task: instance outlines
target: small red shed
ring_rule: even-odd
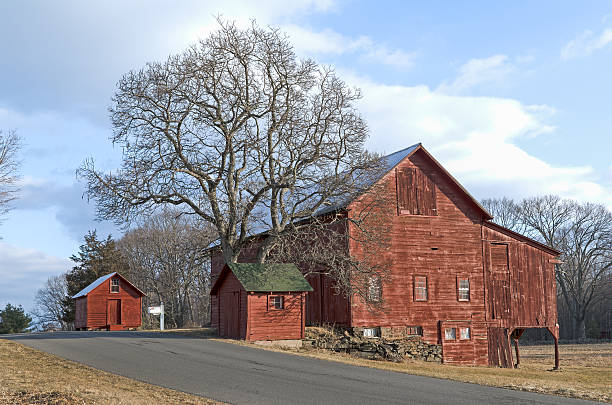
[[[313,290],[300,271],[294,264],[264,263],[230,263],[225,265],[213,286],[210,294],[218,312],[218,334],[223,337],[245,339],[249,341],[272,340],[289,340],[302,339],[304,335],[306,294]]]
[[[111,330],[122,330],[141,326],[141,299],[145,294],[126,279],[118,273],[114,272],[99,278],[71,298],[76,299],[75,308],[75,318],[74,325],[76,330],[106,329]]]

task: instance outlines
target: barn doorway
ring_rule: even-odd
[[[224,309],[221,322],[224,332],[223,336],[231,338],[240,338],[240,295],[239,291],[222,293],[222,306]]]
[[[489,248],[490,255],[488,277],[488,309],[492,319],[508,319],[510,316],[511,305],[510,296],[510,276],[508,254],[508,245],[504,243],[490,243]]]
[[[108,302],[108,325],[121,325],[121,300],[117,299],[109,299]]]

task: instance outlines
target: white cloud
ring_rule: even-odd
[[[348,37],[330,29],[326,29],[318,32],[314,31],[295,25],[287,25],[282,28],[289,36],[292,43],[299,54],[313,55],[330,54],[344,54],[355,53],[365,60],[378,63],[400,69],[410,68],[414,65],[415,53],[409,53],[397,48],[392,49],[383,44],[376,42],[368,36]]]
[[[71,268],[72,261],[45,254],[35,249],[25,248],[0,242],[0,280],[0,307],[4,307],[9,302],[14,305],[22,305],[28,311],[33,308],[34,297],[38,288],[42,287],[49,276],[61,274]]]
[[[594,52],[603,48],[612,43],[612,28],[607,28],[598,35],[597,35],[592,31],[588,30],[566,44],[561,51],[561,55],[562,59],[567,60],[587,56]]]
[[[499,83],[503,82],[510,74],[516,72],[516,68],[510,63],[507,55],[498,54],[487,58],[477,59],[472,59],[460,67],[458,76],[454,80],[443,82],[436,90],[446,94],[460,94],[465,92],[465,91],[484,84]]]
[[[423,86],[410,87],[385,85],[355,76],[345,75],[349,82],[362,88],[364,96],[360,108],[370,126],[371,137],[368,148],[383,153],[389,153],[420,142],[455,176],[478,198],[506,196],[517,198],[551,193],[583,201],[590,201],[603,203],[612,209],[612,187],[600,180],[601,176],[591,166],[553,165],[520,148],[517,144],[520,139],[536,136],[545,133],[552,137],[555,127],[546,122],[555,111],[547,106],[529,106],[512,99],[485,97],[469,97],[443,94]]]

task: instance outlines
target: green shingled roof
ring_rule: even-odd
[[[227,263],[228,266],[247,292],[282,292],[305,291],[314,291],[300,271],[294,264],[272,263],[266,263],[262,264],[256,263]]]

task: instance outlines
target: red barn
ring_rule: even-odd
[[[76,330],[106,329],[111,330],[122,330],[141,326],[141,299],[145,294],[118,273],[114,272],[99,278],[71,298],[76,299],[76,306],[74,326]]]
[[[211,290],[211,300],[216,303],[215,307],[219,336],[251,341],[272,340],[295,340],[304,338],[306,294],[313,290],[298,268],[292,264],[281,264],[229,263],[223,267]]]
[[[386,173],[375,182],[394,196],[392,207],[385,207],[392,215],[387,226],[391,241],[390,248],[375,252],[366,252],[350,238],[346,250],[355,258],[375,257],[391,264],[389,281],[372,280],[373,285],[381,285],[372,301],[383,295],[384,310],[374,312],[361,296],[345,297],[336,293],[333,280],[323,274],[309,274],[308,280],[315,290],[307,296],[306,324],[330,323],[369,335],[420,335],[424,341],[442,346],[443,363],[511,366],[518,361],[518,339],[526,328],[547,328],[553,336],[557,350],[558,332],[556,301],[555,264],[560,252],[491,222],[492,217],[419,143],[385,157]],[[359,211],[360,204],[368,204],[368,192],[343,206],[333,207],[327,214],[350,216]],[[211,250],[211,262],[213,279],[222,271],[223,260],[219,250]],[[252,246],[241,253],[240,261],[251,261],[264,234],[252,239]],[[212,300],[212,327],[219,327],[218,304]],[[332,226],[343,226],[349,234],[356,231],[350,221],[337,222]],[[511,339],[516,341],[516,360],[512,360]],[[556,367],[559,360],[556,349]]]

